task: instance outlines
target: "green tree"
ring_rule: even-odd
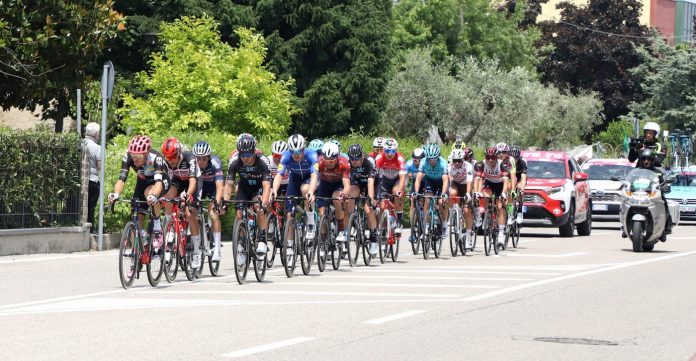
[[[62,131],[64,117],[68,115],[70,109],[68,99],[89,77],[89,70],[95,66],[107,39],[114,37],[118,31],[124,29],[124,21],[122,15],[113,10],[113,0],[79,0],[75,1],[43,0],[26,1],[15,0],[0,2],[0,82],[3,86],[3,90],[0,94],[0,105],[4,109],[11,107],[33,110],[38,104],[44,108],[44,117],[55,119],[55,131]]]
[[[522,28],[527,4],[522,1],[516,2],[516,6],[508,6],[498,10],[490,0],[436,0],[432,1],[410,0],[397,1],[394,7],[395,21],[394,41],[402,56],[407,51],[416,47],[430,47],[436,61],[443,61],[449,54],[461,59],[471,56],[481,59],[485,58],[498,59],[504,68],[511,69],[517,65],[530,70],[534,69],[538,61],[537,50],[534,44],[541,37],[538,29],[533,26]]]
[[[479,145],[486,145],[502,140],[523,145],[534,145],[546,148],[561,147],[577,143],[599,120],[600,103],[594,95],[571,96],[561,94],[556,88],[543,86],[535,78],[533,74],[519,67],[507,71],[495,60],[476,60],[472,56],[463,60],[432,65],[430,54],[422,49],[407,53],[404,70],[396,74],[388,86],[389,101],[381,125],[383,131],[401,136],[418,135],[424,138],[431,124],[435,125],[452,139],[457,135],[462,136],[466,142],[475,141]],[[455,69],[455,77],[450,74],[451,68]]]
[[[263,38],[244,28],[237,28],[236,33],[240,40],[239,48],[233,48],[220,40],[215,21],[211,17],[197,18],[184,17],[172,23],[163,23],[160,27],[160,36],[165,45],[162,53],[153,53],[151,61],[152,70],[150,74],[142,73],[138,75],[139,84],[149,97],[124,96],[124,105],[120,112],[125,127],[130,127],[133,131],[146,133],[160,129],[170,129],[174,131],[216,129],[231,133],[251,132],[260,136],[285,134],[290,124],[290,116],[296,111],[291,103],[290,85],[292,81],[277,81],[274,74],[264,68],[265,46]]]
[[[644,38],[650,34],[648,28],[640,24],[639,18],[642,10],[642,2],[637,0],[590,0],[586,6],[580,7],[567,2],[560,3],[557,7],[561,9],[561,22],[546,21],[540,24],[543,34],[542,43],[552,45],[554,49],[542,62],[539,67],[545,82],[571,94],[592,91],[599,93],[603,102],[604,123],[598,124],[596,131],[606,128],[608,122],[627,113],[630,102],[642,100],[643,95],[640,86],[641,78],[630,70],[641,64],[642,60],[637,51],[637,46],[648,43]]]
[[[645,62],[634,70],[635,75],[645,79],[641,85],[645,95],[644,101],[632,104],[632,109],[641,117],[654,117],[664,122],[672,128],[696,127],[696,45],[684,45],[676,48],[668,45],[660,37],[655,37],[651,45],[640,50],[640,54]]]
[[[267,0],[253,2],[255,12],[259,19],[258,27],[264,32],[269,48],[269,67],[283,78],[292,78],[296,80],[296,92],[301,110],[294,119],[294,129],[310,136],[322,136],[347,133],[350,129],[371,128],[378,120],[385,101],[384,91],[390,74],[392,51],[391,36],[392,29],[391,0],[354,0],[348,1],[326,0],[310,2],[298,0]]]

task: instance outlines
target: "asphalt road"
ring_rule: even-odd
[[[660,243],[652,253],[632,253],[629,241],[621,238],[617,223],[596,223],[591,237],[558,238],[556,229],[525,229],[518,249],[511,249],[496,257],[486,257],[482,251],[453,259],[446,244],[441,259],[424,260],[403,246],[399,262],[351,268],[344,263],[339,271],[318,272],[315,267],[310,275],[287,279],[278,263],[267,275],[266,282],[238,285],[232,271],[230,246],[223,248],[222,277],[211,278],[207,272],[196,282],[187,282],[180,272],[177,282],[151,288],[143,274],[131,290],[123,290],[118,279],[117,252],[0,257],[0,360],[117,360],[128,359],[169,360],[222,360],[232,358],[258,360],[690,360],[696,353],[696,225],[679,225],[667,243]]]

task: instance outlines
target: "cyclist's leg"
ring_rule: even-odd
[[[312,207],[309,202],[305,202],[305,209],[307,220],[306,238],[310,241],[315,237],[316,219],[315,220],[316,215]],[[302,178],[302,185],[300,186],[300,190],[303,197],[306,197],[309,192],[310,182],[310,177],[309,174],[306,178]],[[321,182],[319,182],[319,186],[321,186]]]
[[[208,216],[210,220],[212,233],[214,244],[213,255],[212,257],[213,261],[219,261],[220,257],[221,237],[221,221],[213,203],[211,202],[208,206]],[[215,183],[204,183],[202,191],[201,199],[206,199],[215,200],[217,195],[217,191]]]
[[[263,208],[261,204],[254,204],[253,208],[256,213],[256,222],[259,242],[255,252],[259,255],[265,254],[267,250],[266,241],[266,233],[268,226],[267,218],[265,209]],[[253,200],[261,202],[261,195],[263,191],[263,187],[259,187],[259,189],[254,193]]]
[[[345,216],[346,212],[344,210],[344,202],[338,200],[334,200],[333,202],[335,210],[335,215],[337,226],[337,238],[340,242],[345,240],[345,235],[344,233],[346,221]],[[332,198],[339,198],[340,194],[344,192],[341,181],[338,184],[332,194]]]
[[[296,197],[301,195],[301,187],[303,180],[301,177],[294,176],[290,175],[288,183],[286,193],[287,197]],[[285,203],[286,219],[288,220],[292,219],[293,215],[292,209],[294,205],[292,201],[287,200]],[[292,247],[295,237],[294,228],[290,228],[285,236],[288,245]]]
[[[503,182],[499,183],[492,184],[492,190],[496,197],[496,203],[497,221],[499,230],[497,244],[504,244],[504,234],[506,223],[506,210],[505,203],[500,197],[502,194],[503,186]]]
[[[400,178],[396,178],[394,184],[391,189],[391,193],[394,197],[394,202],[396,217],[397,217],[396,222],[399,229],[401,226],[403,214],[404,204],[404,195],[399,186],[400,182]]]

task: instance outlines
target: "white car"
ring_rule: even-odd
[[[621,182],[630,171],[635,168],[635,163],[622,158],[614,159],[591,159],[585,162],[581,167],[583,172],[587,173],[590,187],[592,203],[592,214],[594,220],[605,220],[618,221],[619,217],[621,202],[621,194],[620,190]]]

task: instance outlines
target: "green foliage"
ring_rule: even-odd
[[[140,73],[138,77],[139,83],[150,96],[138,97],[128,94],[124,98],[124,107],[119,111],[124,118],[122,124],[137,133],[147,133],[161,129],[170,129],[174,131],[211,129],[235,133],[246,131],[260,136],[283,135],[290,124],[290,116],[296,111],[291,102],[290,87],[293,81],[278,81],[273,74],[264,68],[265,47],[263,38],[241,27],[235,31],[240,38],[239,48],[233,48],[221,41],[217,26],[212,18],[206,17],[198,19],[185,17],[170,24],[161,24],[160,37],[165,43],[163,52],[153,54],[151,60],[152,70],[150,74]]]
[[[424,139],[430,126],[435,125],[446,132],[450,139],[459,134],[468,143],[484,146],[501,140],[526,146],[536,145],[546,148],[558,148],[577,143],[599,120],[600,102],[592,95],[573,96],[560,94],[556,88],[543,86],[528,72],[520,68],[505,70],[494,60],[478,61],[472,58],[443,64],[431,64],[429,52],[418,50],[407,54],[404,70],[396,74],[388,88],[389,101],[380,126],[386,132],[401,136],[416,135]],[[455,69],[456,76],[449,75],[451,68]]]
[[[625,136],[632,137],[633,135],[633,126],[631,121],[621,119],[623,120],[616,120],[609,123],[606,130],[601,132],[597,134],[593,140],[605,144],[609,144],[613,146],[623,147],[624,139]]]
[[[665,122],[668,127],[672,129],[689,127],[696,128],[696,46],[685,45],[675,48],[666,44],[662,38],[655,37],[650,47],[640,49],[639,53],[645,62],[633,71],[638,76],[645,79],[641,85],[645,94],[645,100],[639,103],[632,104],[632,109],[642,117],[654,117]]]
[[[599,93],[603,106],[604,122],[598,125],[596,131],[605,127],[608,122],[628,113],[630,102],[641,101],[643,97],[640,86],[641,78],[630,70],[641,64],[642,60],[637,51],[637,47],[648,42],[641,37],[649,36],[649,29],[640,23],[640,16],[643,6],[640,0],[589,0],[585,6],[580,7],[567,2],[561,2],[557,7],[562,9],[561,22],[547,21],[539,24],[543,34],[542,43],[553,46],[554,50],[538,66],[545,82],[571,94],[577,94],[590,91]],[[568,23],[595,30],[590,31],[566,24]],[[605,33],[621,34],[626,36],[611,36]]]
[[[80,141],[75,133],[67,134],[56,134],[47,130],[18,131],[0,127],[0,161],[3,165],[3,175],[0,179],[0,228],[28,228],[50,226],[77,225],[80,205],[77,201],[80,191]]]
[[[396,2],[394,7],[395,29],[393,36],[395,45],[401,52],[402,59],[408,50],[420,47],[431,47],[434,59],[441,62],[449,55],[462,59],[471,56],[481,59],[498,59],[501,65],[508,70],[518,66],[533,70],[538,62],[537,50],[534,45],[541,35],[535,26],[521,27],[525,17],[526,2],[518,1],[514,9],[507,7],[500,10],[495,7],[495,3],[488,0],[439,0],[433,1],[403,0]]]
[[[87,77],[90,68],[94,66],[106,39],[113,37],[120,30],[124,29],[123,17],[112,9],[113,0],[81,0],[71,1],[49,0],[17,1],[3,1],[0,5],[0,18],[2,22],[0,29],[0,43],[4,44],[0,50],[0,84],[3,84],[3,90],[0,94],[0,105],[4,108],[15,106],[24,109],[34,110],[35,105],[42,105],[45,110],[44,117],[56,118],[56,131],[62,130],[62,121],[69,111],[68,99]],[[56,107],[49,107],[49,103],[57,100]]]
[[[302,111],[294,118],[294,129],[310,136],[326,136],[332,134],[345,134],[351,128],[363,127],[369,130],[377,121],[385,102],[384,92],[390,73],[392,54],[391,34],[393,26],[391,16],[392,0],[364,1],[319,1],[309,2],[301,0],[269,0],[254,2],[254,10],[259,18],[258,28],[263,30],[269,45],[270,68],[281,77],[296,79],[296,94]]]

